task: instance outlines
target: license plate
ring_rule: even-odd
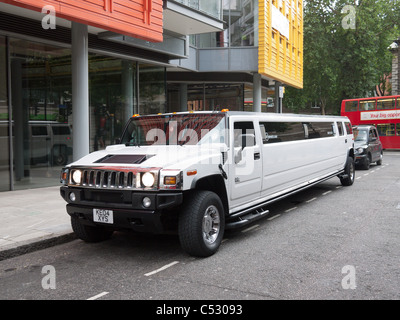
[[[113,224],[113,212],[112,210],[100,209],[93,209],[93,221],[98,222],[104,223]]]

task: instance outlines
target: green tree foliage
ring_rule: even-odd
[[[335,1],[321,0],[309,1],[305,2],[304,13],[304,88],[300,90],[292,88],[287,88],[284,102],[286,106],[297,112],[310,108],[313,103],[321,106],[321,113],[339,114],[341,101],[347,98],[365,97],[373,95],[376,86],[381,82],[384,75],[391,72],[391,53],[386,49],[400,34],[399,28],[400,16],[400,2],[396,0],[339,0]]]

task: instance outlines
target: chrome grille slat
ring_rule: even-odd
[[[83,174],[82,183],[82,187],[94,187],[100,189],[135,189],[136,185],[136,178],[134,172],[128,172],[113,170],[91,169],[82,169],[82,176]]]

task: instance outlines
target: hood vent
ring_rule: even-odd
[[[140,164],[148,159],[154,155],[108,155],[96,161],[95,163],[109,163],[128,164]]]

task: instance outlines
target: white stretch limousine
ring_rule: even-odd
[[[70,215],[73,229],[78,237],[86,241],[99,241],[109,238],[114,230],[128,228],[138,231],[161,233],[177,232],[183,249],[191,255],[208,257],[217,251],[221,243],[225,229],[241,227],[266,215],[268,204],[333,177],[338,177],[343,185],[350,186],[354,181],[354,144],[351,124],[347,117],[231,112],[224,110],[220,112],[190,112],[142,116],[136,115],[129,120],[119,143],[88,155],[63,168],[61,194],[67,202],[67,211]]]

